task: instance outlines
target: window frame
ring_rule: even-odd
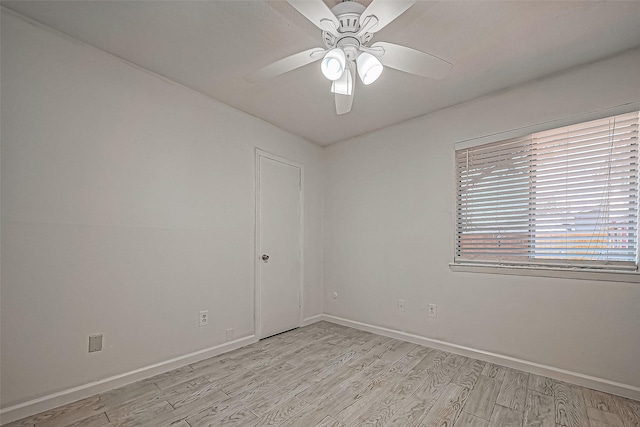
[[[542,132],[627,113],[631,113],[640,110],[640,102],[633,102],[605,109],[574,115],[537,124],[524,126],[514,129],[456,142],[452,153],[453,179],[453,243],[452,260],[448,265],[453,272],[469,272],[480,273],[577,279],[640,283],[640,247],[636,252],[636,270],[620,269],[604,265],[596,265],[592,267],[587,265],[577,266],[572,266],[567,263],[559,263],[555,267],[553,262],[544,264],[534,261],[530,263],[516,262],[512,263],[487,260],[456,260],[457,224],[457,202],[458,180],[456,165],[456,151],[464,149],[519,138],[524,138],[531,134]],[[640,229],[640,214],[639,212],[638,224]]]

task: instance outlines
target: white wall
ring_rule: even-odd
[[[638,284],[457,273],[447,267],[453,255],[454,193],[453,142],[628,102],[640,100],[640,50],[329,147],[324,152],[312,144],[247,115],[76,42],[2,12],[2,165],[2,266],[0,407],[4,407],[223,343],[225,329],[233,326],[237,338],[253,333],[254,150],[256,146],[305,164],[305,318],[322,312],[630,384],[640,387],[640,288]],[[87,355],[87,334],[105,333],[105,351]],[[210,327],[196,328],[196,313],[209,308]],[[426,318],[426,304],[439,304],[438,319]],[[397,314],[397,298],[407,299],[406,314]],[[326,213],[322,224],[323,190]]]
[[[448,264],[454,260],[454,142],[465,140],[640,100],[640,49],[617,57],[445,110],[328,147],[325,151],[327,173],[325,187],[325,310],[328,314],[530,361],[638,387],[640,382],[640,284],[451,272]],[[438,319],[427,318],[425,309],[430,302],[438,305]],[[407,300],[406,314],[397,313],[398,298]],[[340,296],[331,298],[334,291]]]
[[[123,62],[107,54],[2,12],[2,61],[2,206],[1,407],[5,407],[223,343],[226,328],[234,328],[236,338],[253,334],[254,269],[254,152],[256,146],[305,165],[305,318],[322,312],[322,176],[321,148],[259,120]],[[86,342],[90,333],[104,333],[104,351],[88,355]],[[210,326],[197,328],[197,312],[204,309],[210,310]]]

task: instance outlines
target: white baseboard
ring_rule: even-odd
[[[459,345],[382,327],[325,314],[326,315],[314,316],[315,321],[323,320],[388,337],[406,341],[440,350],[462,355],[540,375],[597,390],[640,401],[640,387],[625,384],[584,374],[516,358]]]
[[[304,319],[300,326],[302,327],[311,325],[312,324],[321,321],[325,320],[325,316],[324,314],[320,314],[318,315],[312,316],[308,318]]]
[[[4,424],[30,416],[63,405],[147,378],[230,351],[240,348],[258,341],[254,335],[242,338],[168,360],[114,376],[55,393],[12,406],[0,409],[0,424]]]
[[[83,385],[51,394],[19,404],[4,408],[0,408],[0,426],[8,423],[82,399],[116,388],[165,372],[230,351],[240,348],[258,341],[255,335],[250,336],[229,342],[152,365]],[[304,319],[300,326],[303,327],[324,320],[324,315],[320,314]]]
[[[640,388],[633,386],[554,367],[446,342],[330,315],[321,314],[304,319],[301,326],[307,326],[320,321],[325,321],[421,345],[494,363],[590,388],[640,401]],[[211,357],[257,342],[257,338],[254,335],[229,342],[125,373],[55,393],[9,407],[0,409],[0,424],[4,424],[116,388]]]

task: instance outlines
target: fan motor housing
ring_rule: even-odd
[[[357,40],[357,45],[365,45],[371,41],[372,33],[366,33],[357,38],[352,35],[357,32],[360,27],[360,18],[366,7],[355,1],[344,1],[334,6],[331,10],[336,17],[339,23],[338,33],[338,37],[324,30],[322,34],[324,43],[327,48],[332,48],[345,43],[340,43],[343,39],[348,38]],[[348,44],[354,44],[351,40]]]
[[[366,8],[362,5],[354,1],[345,1],[338,4],[331,9],[332,13],[337,17],[340,24],[338,31],[342,33],[345,32],[356,32],[359,26],[359,18]]]

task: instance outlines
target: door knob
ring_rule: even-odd
[[[261,258],[262,258],[263,261],[267,262],[269,259],[269,255],[265,254],[263,254]]]

